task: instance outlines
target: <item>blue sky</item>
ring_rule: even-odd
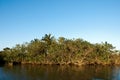
[[[120,30],[120,0],[0,0],[0,49],[4,48],[5,47],[12,47],[19,43],[21,44],[25,42],[29,42],[31,40],[35,38],[40,38],[46,34],[50,33],[57,38],[61,36],[68,38],[82,38],[91,42],[94,43],[102,42],[107,41],[117,47],[117,49],[120,49],[120,36],[119,38]]]

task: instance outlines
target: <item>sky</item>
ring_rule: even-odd
[[[92,43],[99,43],[107,41],[109,43],[113,44],[116,48],[120,50],[120,36],[119,38],[120,32],[120,0],[0,0],[0,50],[1,50],[6,47],[13,47],[17,44],[21,44],[27,42],[28,42],[36,38],[40,39],[46,34],[51,34],[57,38],[62,36],[63,37],[72,39],[75,38],[81,38],[88,41]]]

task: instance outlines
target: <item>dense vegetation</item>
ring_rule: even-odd
[[[6,47],[1,51],[0,52],[0,62],[13,63],[17,63],[28,64],[26,63],[35,64],[56,64],[60,65],[64,64],[75,65],[94,64],[103,64],[101,65],[109,64],[111,65],[116,64],[120,64],[120,58],[119,51],[115,50],[115,48],[110,44],[106,42],[102,43],[104,42],[97,44],[99,43],[93,44],[91,43],[82,39],[67,39],[63,37],[58,37],[60,38],[56,39],[50,34],[45,34],[45,36],[40,39],[35,39],[28,43],[21,44],[17,44],[15,47],[11,48]]]

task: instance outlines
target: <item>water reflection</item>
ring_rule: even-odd
[[[17,66],[8,66],[0,67],[0,80],[120,80],[120,67],[116,66],[118,67],[104,66],[84,66],[80,67],[72,66],[56,66],[58,65],[51,66],[43,65],[45,66],[37,65],[21,65]]]

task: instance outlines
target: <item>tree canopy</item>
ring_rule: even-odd
[[[55,37],[50,34],[46,34],[41,38],[43,39],[37,39],[31,40],[31,41],[24,44],[17,44],[15,47],[11,48],[6,47],[1,51],[0,52],[0,61],[11,62],[31,63],[48,64],[114,64],[119,63],[120,65],[120,62],[118,62],[119,58],[119,51],[115,50],[115,46],[114,48],[113,45],[107,42],[105,42],[93,44],[85,40],[79,38],[77,39],[69,39],[62,37],[57,38],[59,39],[55,39]]]

